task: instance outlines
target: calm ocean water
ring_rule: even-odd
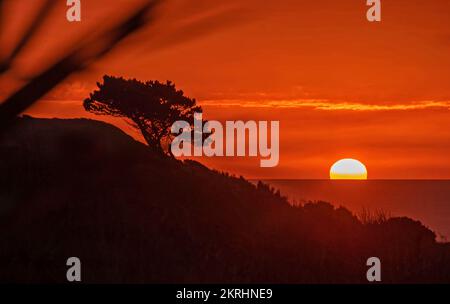
[[[265,180],[265,182],[280,190],[284,196],[301,202],[321,200],[329,202],[336,206],[343,206],[357,214],[364,208],[374,211],[379,209],[389,212],[391,216],[406,216],[418,220],[435,232],[440,238],[445,237],[450,242],[450,180],[376,180],[354,181],[309,180]]]

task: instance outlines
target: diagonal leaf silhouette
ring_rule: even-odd
[[[11,96],[6,99],[0,106],[0,132],[3,132],[10,124],[14,122],[14,118],[25,110],[73,73],[78,72],[87,68],[95,61],[104,56],[126,38],[133,33],[140,29],[145,25],[153,21],[153,17],[151,14],[156,6],[160,1],[148,1],[122,22],[95,38],[93,42],[97,45],[103,43],[97,48],[92,48],[92,41],[86,42],[79,47],[75,47],[69,53],[45,70],[33,78],[21,88]],[[20,40],[25,44],[30,38],[24,38]]]
[[[46,2],[39,8],[37,13],[32,20],[28,25],[24,33],[19,41],[11,52],[7,56],[3,61],[0,67],[0,72],[6,71],[10,66],[13,60],[23,49],[28,43],[33,36],[39,29],[44,22],[49,13],[54,6],[57,2],[50,0],[46,0]],[[0,4],[1,7],[1,1]]]

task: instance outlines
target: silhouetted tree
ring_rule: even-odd
[[[176,89],[175,85],[171,82],[161,83],[157,81],[152,81],[142,82],[135,79],[127,79],[108,76],[104,76],[103,80],[103,84],[97,83],[99,89],[90,94],[90,97],[84,101],[84,108],[88,111],[97,114],[128,118],[132,126],[138,129],[142,134],[151,149],[160,153],[165,153],[164,144],[169,142],[172,138],[172,136],[170,128],[175,121],[182,120],[190,122],[193,127],[194,113],[202,111],[201,107],[196,106],[196,100],[186,97],[182,91]],[[166,150],[170,154],[170,148]]]

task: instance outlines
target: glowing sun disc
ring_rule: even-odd
[[[334,163],[330,169],[330,179],[335,180],[340,180],[344,179],[351,180],[367,180],[367,169],[363,163],[355,159],[345,158],[347,159],[342,159]]]

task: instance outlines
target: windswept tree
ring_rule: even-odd
[[[135,79],[127,79],[108,76],[103,76],[103,83],[97,83],[98,89],[91,93],[89,98],[84,101],[84,108],[90,112],[101,115],[108,115],[125,118],[130,124],[141,132],[150,149],[162,154],[171,153],[169,148],[165,149],[168,143],[172,140],[174,135],[171,132],[171,127],[174,122],[180,120],[188,122],[193,126],[194,118],[194,113],[202,111],[201,107],[196,105],[196,100],[184,96],[184,92],[176,89],[175,85],[169,81],[163,83],[156,81],[152,81],[142,82]]]

